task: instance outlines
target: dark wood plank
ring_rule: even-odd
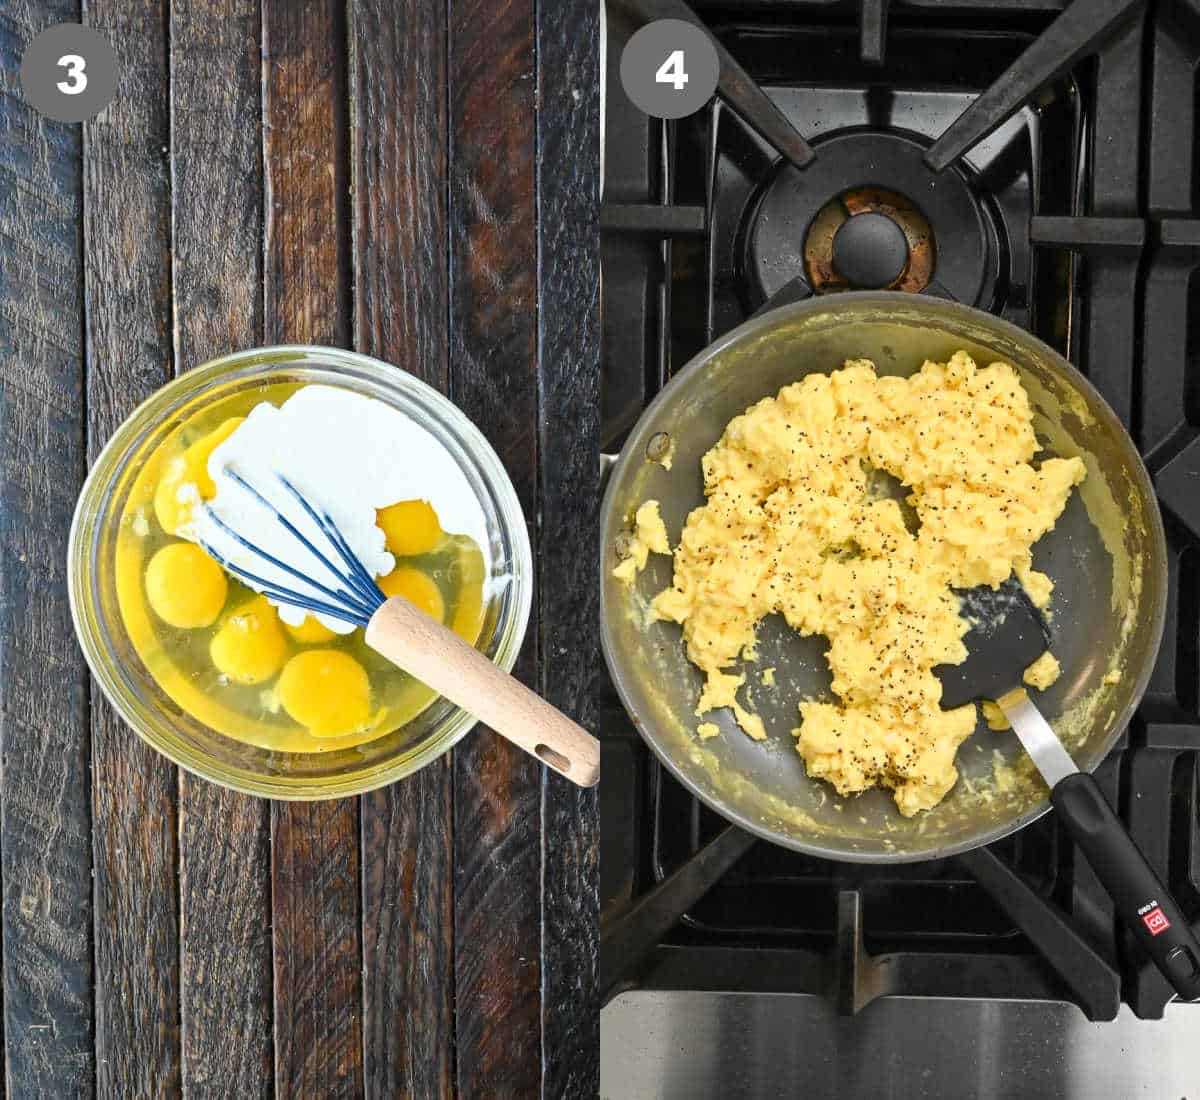
[[[346,48],[342,6],[334,0],[315,0],[300,5],[283,0],[263,0],[263,80],[264,174],[266,187],[264,293],[267,338],[275,342],[313,342],[346,346],[350,333],[348,250],[350,230],[346,207],[348,164],[346,148]]]
[[[446,72],[446,10],[417,1],[355,0],[351,8],[350,68],[354,170],[355,345],[360,350],[395,363],[444,391],[447,385]],[[361,804],[365,1086],[368,1097],[450,1097],[453,1093],[453,957],[452,770],[444,757],[403,781],[364,796]]]
[[[258,0],[176,0],[171,9],[171,100],[176,368],[185,371],[214,356],[262,343],[262,229],[260,7]],[[180,977],[183,1090],[186,1096],[264,1098],[274,1093],[269,804],[180,773]]]
[[[453,932],[451,836],[452,797],[450,761],[446,758],[427,765],[420,773],[362,799],[364,1030],[364,1070],[367,1096],[378,1098],[401,1096],[444,1098],[453,1096]]]
[[[448,381],[446,178],[448,137],[446,129],[446,9],[416,0],[351,0],[352,35],[350,40],[354,214],[355,338],[359,350],[386,358],[444,392]]]
[[[589,728],[596,729],[591,685],[599,667],[598,488],[599,413],[599,9],[591,0],[564,0],[539,8],[538,46],[539,238],[540,516],[540,620],[541,688],[547,699]],[[555,1100],[588,1100],[599,1095],[599,1006],[596,994],[598,944],[599,813],[596,791],[582,792],[547,769],[543,787],[543,1097]]]
[[[361,989],[359,980],[357,819],[354,802],[275,803],[272,820],[275,988],[276,1093],[282,1097],[337,1097],[361,1095]]]
[[[344,344],[349,334],[349,298],[346,127],[345,30],[341,6],[330,0],[298,5],[285,0],[267,0],[263,7],[264,101],[264,174],[266,186],[264,289],[266,338],[272,342],[293,341]],[[276,1089],[280,1096],[353,1097],[362,1093],[361,972],[357,801],[276,804],[272,810]]]
[[[200,1097],[268,1097],[274,1094],[273,1062],[269,804],[180,773],[180,961],[183,1094]]]
[[[174,284],[177,322],[176,369],[186,371],[208,359],[262,341],[262,236],[263,232],[260,7],[258,0],[174,0],[170,13]]]
[[[114,102],[84,129],[84,227],[87,298],[87,395],[89,451],[93,458],[126,415],[171,375],[171,341],[169,129],[164,9],[160,0],[92,0],[87,17],[116,47],[121,75]],[[176,768],[133,735],[98,694],[93,692],[91,729],[93,779],[97,1093],[117,1097],[171,1093],[179,1088]]]
[[[449,55],[451,156],[449,166],[451,283],[451,389],[456,402],[486,433],[511,475],[531,527],[537,508],[536,201],[535,6],[533,0],[465,0],[451,4]],[[537,764],[482,727],[455,749],[455,899],[457,1076],[463,1096],[538,1096],[541,1082],[540,956],[540,778]],[[536,618],[516,670],[527,683],[536,683]],[[537,531],[531,529],[536,561]]]
[[[20,58],[30,40],[47,25],[78,19],[78,4],[12,0],[0,16],[0,684],[0,751],[3,755],[0,830],[2,891],[5,1090],[9,1095],[91,1096],[93,1092],[91,841],[87,674],[70,625],[65,576],[67,531],[84,468],[80,143],[80,127],[55,123],[36,114],[23,100],[18,77]]]

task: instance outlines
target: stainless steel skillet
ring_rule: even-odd
[[[667,768],[714,811],[769,841],[827,858],[863,862],[912,861],[946,856],[992,842],[1046,812],[1048,797],[1012,735],[980,728],[959,752],[960,783],[940,806],[913,819],[902,818],[886,790],[842,800],[826,785],[808,778],[789,731],[797,724],[797,700],[829,689],[821,638],[800,639],[779,621],[761,626],[759,666],[776,668],[776,687],[767,689],[750,667],[750,699],[767,724],[768,741],[752,743],[722,714],[706,716],[723,727],[724,736],[701,742],[695,734],[700,675],[685,659],[678,626],[645,621],[648,599],[670,582],[670,559],[656,556],[632,588],[611,577],[632,512],[643,499],[657,498],[674,541],[689,511],[703,501],[698,461],[735,414],[811,371],[829,372],[848,358],[872,358],[881,373],[910,374],[927,358],[943,359],[963,347],[983,365],[1001,358],[1018,368],[1035,407],[1044,454],[1081,454],[1089,476],[1056,526],[1035,548],[1035,564],[1055,579],[1054,648],[1064,668],[1061,680],[1038,700],[1082,769],[1094,769],[1128,722],[1147,684],[1162,634],[1166,590],[1165,539],[1151,484],[1135,448],[1110,408],[1084,378],[1049,347],[1002,319],[953,303],[893,292],[835,294],[774,310],[732,331],[686,366],[647,409],[631,434],[610,476],[602,511],[602,636],[606,659],[621,698],[641,733]],[[670,445],[671,470],[655,461]]]

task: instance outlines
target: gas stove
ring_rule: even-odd
[[[1088,376],[1131,430],[1153,474],[1168,534],[1171,592],[1164,643],[1145,701],[1096,777],[1186,911],[1200,917],[1200,826],[1196,768],[1200,744],[1200,340],[1200,148],[1195,133],[1200,6],[1178,0],[1147,6],[1109,0],[917,0],[911,2],[812,0],[683,5],[673,0],[613,0],[608,9],[608,72],[617,73],[622,45],[647,18],[687,18],[703,24],[718,45],[723,67],[718,95],[703,111],[672,123],[649,118],[631,105],[616,78],[607,81],[604,198],[601,217],[603,448],[614,452],[649,400],[695,353],[760,309],[848,288],[882,287],[947,297],[1002,315],[1058,349]],[[1111,904],[1051,815],[987,849],[944,861],[883,867],[829,863],[739,836],[676,782],[652,757],[606,681],[601,692],[603,760],[601,863],[606,995],[629,989],[652,995],[820,996],[835,1014],[854,1016],[873,1001],[914,997],[1075,1005],[1090,1021],[1162,1017],[1171,991],[1116,929]],[[719,869],[700,900],[680,906],[681,883]],[[649,920],[656,934],[644,944],[629,929]]]

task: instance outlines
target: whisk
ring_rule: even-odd
[[[271,515],[295,541],[297,558],[285,560],[265,550],[235,530],[207,504],[202,509],[214,526],[260,561],[300,583],[299,590],[232,561],[201,539],[200,546],[227,570],[274,601],[334,618],[364,629],[366,643],[378,653],[574,783],[587,788],[599,780],[599,744],[596,739],[461,638],[402,597],[386,597],[327,511],[310,501],[282,474],[275,475],[284,490],[311,520],[327,545],[323,550],[261,492],[233,468],[225,468],[225,473]]]

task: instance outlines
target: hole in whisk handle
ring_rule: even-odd
[[[572,766],[572,761],[568,757],[544,744],[540,743],[534,749],[536,756],[549,766],[565,774],[569,772]]]

